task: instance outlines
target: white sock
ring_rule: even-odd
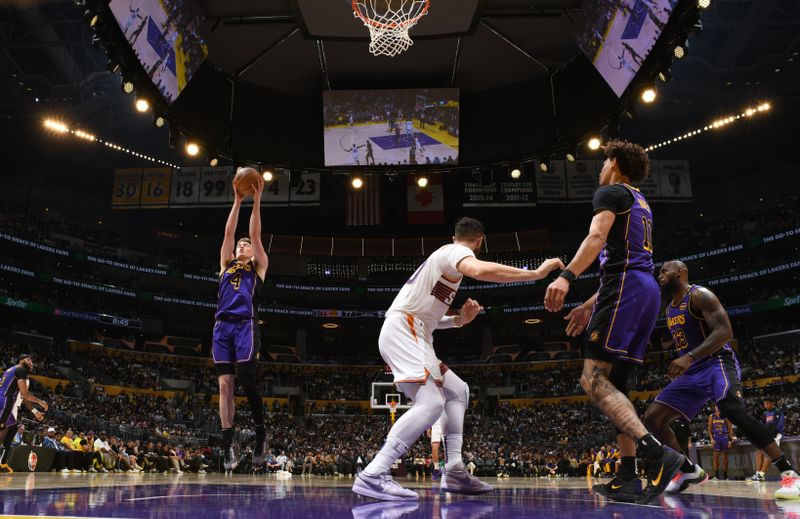
[[[463,463],[462,458],[462,454],[463,434],[450,434],[445,436],[445,440],[447,459],[446,470],[451,470],[458,465]]]
[[[367,475],[373,476],[389,472],[391,465],[407,451],[409,445],[413,445],[419,438],[442,414],[444,400],[441,389],[436,385],[433,379],[429,377],[425,384],[399,383],[399,387],[414,403],[411,408],[398,419],[391,429],[384,445],[374,459],[363,471]]]
[[[443,391],[445,398],[444,413],[442,419],[442,429],[445,442],[447,462],[445,468],[451,470],[462,463],[463,427],[464,418],[468,404],[469,394],[469,386],[450,369],[443,374]]]
[[[363,471],[365,475],[374,476],[384,473],[388,473],[392,464],[398,459],[408,450],[408,446],[398,439],[391,436],[389,436],[381,449],[376,455],[372,462],[365,467]]]

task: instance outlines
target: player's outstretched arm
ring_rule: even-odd
[[[477,280],[491,282],[504,283],[539,280],[545,277],[554,270],[564,268],[563,262],[557,258],[553,258],[545,260],[540,267],[534,270],[526,270],[508,266],[493,262],[481,261],[474,257],[470,256],[461,260],[457,266],[457,270],[463,275]]]
[[[43,408],[44,412],[48,410],[48,406],[46,402],[38,398],[29,392],[27,384],[25,380],[18,380],[17,382],[20,396],[22,397],[23,401],[31,402],[38,405]]]
[[[226,223],[224,237],[220,252],[220,272],[224,271],[228,265],[234,258],[234,245],[236,228],[238,221],[239,213],[243,197],[239,192],[237,188],[237,183],[234,177],[233,185],[234,197],[234,201]]]
[[[574,257],[565,270],[575,278],[579,277],[585,270],[589,268],[599,255],[606,241],[607,237],[616,217],[615,213],[609,210],[601,210],[594,215],[590,227],[589,233],[583,241]],[[559,277],[548,286],[545,296],[544,305],[546,310],[553,312],[560,311],[563,307],[564,301],[569,289],[570,281],[563,277]]]
[[[268,267],[268,258],[261,239],[261,219],[260,214],[261,198],[265,182],[260,177],[254,188],[254,195],[253,193],[254,202],[249,225],[249,233],[254,252],[254,256],[257,275],[263,279]]]
[[[703,342],[688,354],[675,359],[670,365],[666,375],[671,379],[681,375],[695,362],[719,350],[728,341],[733,337],[732,328],[727,313],[713,292],[701,287],[691,293],[689,304],[689,308],[700,312],[710,331]]]

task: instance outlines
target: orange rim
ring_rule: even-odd
[[[352,5],[353,11],[364,23],[377,28],[395,29],[409,27],[416,23],[422,16],[426,14],[430,5],[430,0],[426,0],[425,4],[419,14],[415,17],[401,23],[393,23],[389,24],[378,22],[366,16],[360,12],[358,5],[358,0],[353,0]]]

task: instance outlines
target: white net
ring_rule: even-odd
[[[353,0],[354,16],[361,19],[370,32],[371,42],[368,50],[375,56],[382,55],[393,57],[406,50],[414,43],[409,34],[409,29],[414,26],[419,19],[426,14],[431,0]]]

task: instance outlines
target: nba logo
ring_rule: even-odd
[[[31,472],[34,472],[36,468],[38,461],[38,457],[36,453],[32,451],[31,451],[28,458],[28,467]]]

